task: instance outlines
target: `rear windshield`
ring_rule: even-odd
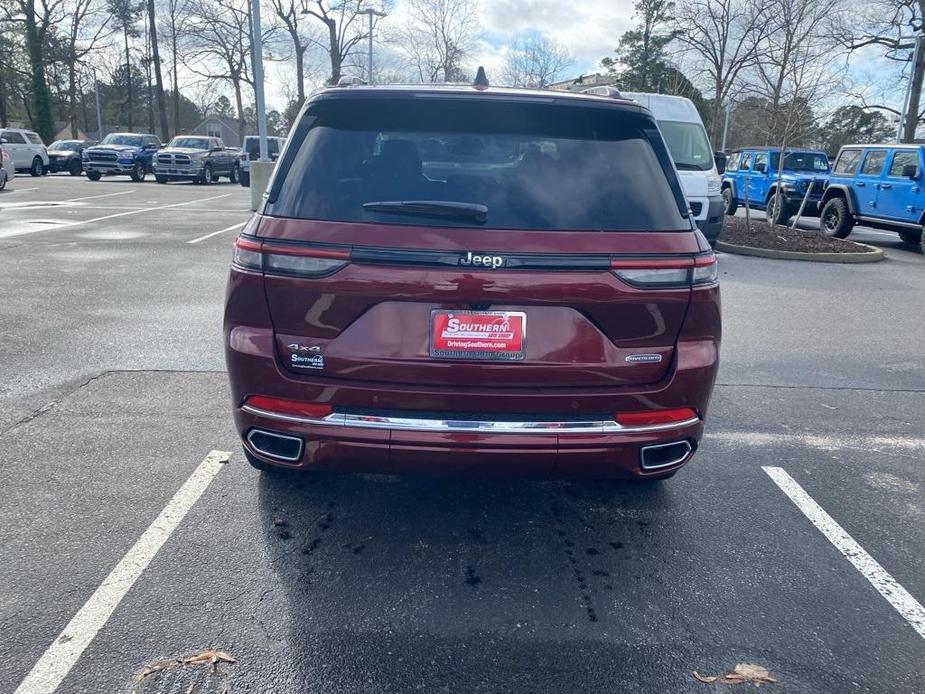
[[[270,193],[266,213],[280,217],[388,224],[413,224],[511,229],[634,231],[691,229],[684,200],[666,148],[650,115],[622,109],[494,100],[440,98],[369,99],[335,98],[312,103],[295,132]]]
[[[64,141],[57,141],[48,147],[48,151],[76,151],[80,148],[80,144],[76,142]]]

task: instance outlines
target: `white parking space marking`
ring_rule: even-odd
[[[154,557],[228,460],[229,453],[213,450],[203,460],[134,545],[124,556],[44,653],[16,690],[15,694],[50,694],[56,690],[85,650]]]
[[[103,221],[110,219],[179,207],[228,197],[232,194],[224,194],[206,198],[198,198],[193,200],[165,205],[138,209],[132,209],[127,211],[84,220],[77,220],[54,226],[56,230],[66,228],[71,228],[75,226]],[[48,230],[44,228],[39,227],[37,228],[20,228],[4,232],[0,230],[0,239],[20,236]]]
[[[131,190],[122,191],[111,193],[74,198],[64,202],[74,202],[93,199],[123,195],[133,193],[137,191]]]
[[[246,225],[247,223],[246,221],[231,226],[205,235],[186,242],[189,244],[195,244],[217,235],[240,228]]]
[[[863,435],[833,435],[759,432],[751,431],[720,431],[707,433],[706,439],[739,445],[756,446],[767,446],[783,444],[790,444],[804,446],[826,451],[849,450],[880,452],[887,450],[911,452],[918,451],[925,451],[925,438],[901,436]]]
[[[901,585],[869,554],[782,468],[762,466],[762,468],[799,509],[828,540],[834,545],[918,633],[925,640],[925,608]]]

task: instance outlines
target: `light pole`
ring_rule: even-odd
[[[268,153],[264,91],[264,80],[262,56],[262,36],[260,6],[259,0],[251,0],[253,61],[255,96],[255,104],[257,120],[259,145],[259,160],[265,162],[269,160]]]
[[[373,33],[374,17],[384,17],[388,15],[385,12],[379,11],[372,8],[368,8],[361,11],[360,14],[367,14],[369,24],[368,29],[368,77],[367,82],[373,85]]]
[[[98,130],[98,140],[102,141],[103,135],[103,125],[101,111],[99,88],[98,79],[94,70],[94,81],[95,101]]]

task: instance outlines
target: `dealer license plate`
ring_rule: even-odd
[[[452,311],[436,309],[432,310],[430,356],[434,358],[458,359],[505,360],[523,360],[525,356],[526,328],[526,316],[524,312],[488,311]]]

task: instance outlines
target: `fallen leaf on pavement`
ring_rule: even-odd
[[[213,673],[216,669],[219,662],[230,663],[235,663],[236,661],[232,656],[222,651],[211,649],[182,660],[183,665],[207,664],[211,666]]]
[[[776,684],[777,680],[771,676],[767,669],[759,665],[744,663],[739,663],[730,671],[721,676],[707,675],[702,675],[696,670],[692,671],[694,678],[699,682],[707,684],[717,683],[730,685],[751,683],[757,688],[764,684]]]

